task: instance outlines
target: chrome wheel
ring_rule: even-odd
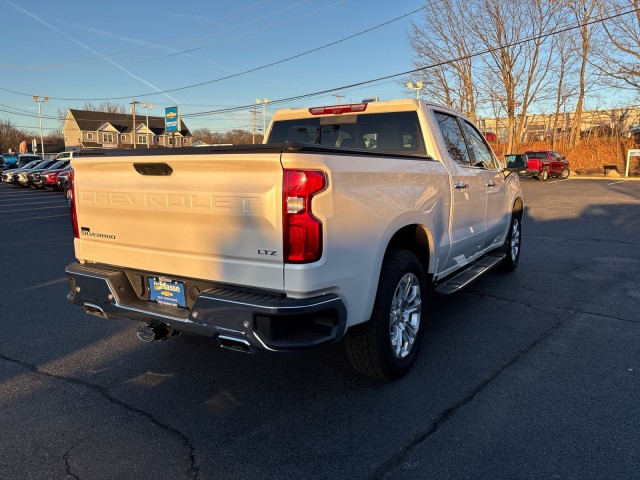
[[[513,262],[514,262],[518,259],[520,250],[520,222],[518,218],[514,216],[511,226],[509,246],[509,253]]]
[[[393,295],[390,316],[390,339],[394,355],[400,359],[407,357],[411,351],[416,339],[420,325],[421,315],[421,293],[420,284],[416,276],[412,273],[406,273],[401,279],[397,286]]]

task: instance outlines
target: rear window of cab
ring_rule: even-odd
[[[331,115],[300,119],[276,121],[273,125],[267,143],[300,143],[366,150],[373,150],[392,153],[427,154],[419,122],[417,112],[404,112]]]

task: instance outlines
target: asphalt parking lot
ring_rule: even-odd
[[[222,349],[208,340],[183,336],[149,344],[138,342],[133,322],[94,318],[66,302],[68,287],[63,268],[74,259],[70,218],[62,193],[19,189],[0,183],[0,242],[2,254],[0,305],[2,336],[0,347],[0,478],[213,478],[398,479],[501,478],[640,479],[640,182],[621,179],[576,179],[544,181],[522,180],[526,203],[521,264],[513,274],[491,273],[456,296],[433,296],[422,354],[412,372],[400,382],[384,383],[356,375],[349,366],[341,344],[299,355],[247,355]]]

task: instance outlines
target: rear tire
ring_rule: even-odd
[[[546,169],[542,169],[544,170],[539,174],[538,179],[543,182],[548,180],[548,172]]]
[[[372,315],[370,321],[345,337],[345,345],[349,359],[355,370],[362,374],[385,380],[392,380],[400,378],[408,372],[417,357],[424,334],[425,324],[422,313],[427,304],[427,284],[422,266],[416,255],[407,250],[393,249],[388,252],[384,260]]]

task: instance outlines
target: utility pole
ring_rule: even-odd
[[[132,105],[132,109],[131,110],[133,117],[133,123],[132,138],[133,148],[136,149],[136,143],[135,134],[136,136],[135,127],[136,129],[135,125],[136,105],[141,102],[138,102],[138,101],[134,99],[130,104]]]
[[[265,98],[263,99],[257,98],[256,101],[257,104],[261,104],[262,109],[263,123],[263,143],[266,136],[266,107],[269,102],[269,98]]]
[[[250,112],[252,113],[253,117],[253,127],[252,144],[255,144],[256,129],[257,127],[256,123],[257,121],[257,107],[253,106],[255,107],[251,107]]]
[[[336,105],[340,104],[340,98],[343,98],[344,96],[345,95],[334,94],[333,95],[336,99]]]
[[[150,143],[149,124],[149,117],[148,112],[149,108],[151,108],[155,107],[155,103],[151,103],[147,104],[146,102],[141,102],[141,107],[145,109],[146,111],[146,115],[147,143],[147,148],[150,148]]]

